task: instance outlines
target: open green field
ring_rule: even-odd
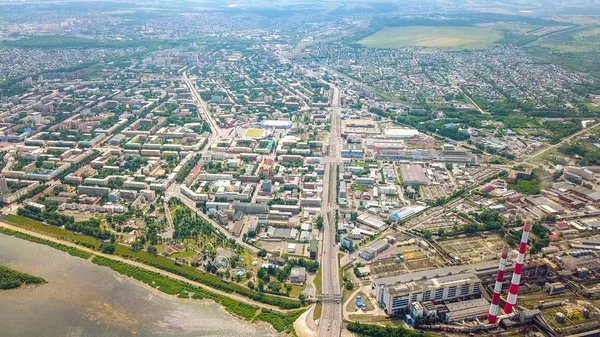
[[[587,108],[592,112],[596,113],[600,112],[600,106],[593,103],[584,103]]]
[[[245,134],[245,137],[255,138],[259,138],[263,136],[264,132],[264,130],[260,129],[256,129],[252,128],[254,129],[248,129]]]
[[[560,32],[542,37],[526,45],[524,50],[543,61],[553,63],[575,71],[586,72],[596,77],[600,77],[600,59],[596,56],[600,48],[600,27],[596,26],[582,26]]]
[[[359,42],[366,47],[379,48],[392,48],[396,49],[407,48],[429,48],[451,50],[479,50],[492,48],[494,43],[503,38],[502,33],[497,30],[491,28],[471,27],[449,27],[441,26],[437,27],[419,26],[411,26],[409,27],[387,27],[378,31],[373,34],[366,37]]]
[[[600,25],[600,18],[593,16],[573,15],[569,16],[568,14],[563,16],[559,16],[549,17],[547,19],[555,21],[575,24],[584,26],[591,25]]]

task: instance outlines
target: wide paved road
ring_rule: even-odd
[[[336,168],[340,160],[338,144],[340,135],[338,133],[338,120],[340,113],[340,93],[338,88],[334,87],[332,106],[331,129],[329,143],[329,155],[325,156],[326,168],[324,179],[322,212],[324,216],[323,238],[321,267],[322,268],[322,282],[323,308],[318,331],[318,336],[340,336],[342,325],[342,312],[340,279],[338,262],[337,257],[337,246],[335,240],[336,229],[335,218],[335,211],[337,203],[336,196],[336,183],[337,179]]]
[[[201,97],[194,83],[196,78],[190,78],[188,74],[188,69],[184,68],[180,72],[182,79],[188,88],[198,107],[198,116],[200,120],[205,120],[209,125],[212,133],[203,149],[200,153],[202,158],[199,164],[202,164],[207,153],[210,149],[211,145],[223,135],[225,131],[219,127],[211,113],[207,104]],[[173,197],[177,197],[187,206],[191,209],[199,216],[210,223],[214,227],[222,233],[229,239],[232,239],[252,252],[259,252],[258,248],[243,241],[241,237],[234,237],[227,230],[196,208],[196,203],[183,195],[180,189],[181,184],[174,181],[169,187],[165,194],[167,200]]]

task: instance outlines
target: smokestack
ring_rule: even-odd
[[[500,294],[501,294],[504,276],[505,267],[507,262],[508,246],[505,245],[502,252],[501,259],[499,264],[497,276],[495,284],[493,291],[493,294],[489,312],[488,315],[488,323],[492,324],[496,323],[499,307]]]
[[[519,248],[519,252],[513,274],[506,303],[504,307],[504,312],[508,314],[512,313],[513,309],[517,302],[517,298],[520,282],[527,245],[529,233],[531,229],[531,225],[528,219],[525,224]]]

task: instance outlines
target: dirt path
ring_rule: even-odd
[[[81,250],[94,255],[120,262],[149,271],[154,272],[166,277],[189,284],[193,286],[225,297],[264,309],[267,309],[282,313],[289,312],[293,310],[283,310],[277,307],[254,301],[235,293],[229,293],[216,289],[210,287],[198,282],[190,280],[182,276],[165,271],[161,269],[138,262],[126,259],[119,256],[111,255],[102,253],[89,248],[72,243],[68,241],[61,240],[51,236],[27,230],[4,222],[0,222],[0,227],[46,240]]]

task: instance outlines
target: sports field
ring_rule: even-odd
[[[366,37],[359,42],[366,47],[379,48],[391,48],[395,49],[410,48],[432,48],[450,50],[478,50],[487,49],[493,47],[494,43],[503,37],[502,33],[497,30],[490,28],[473,27],[425,26],[413,26],[409,27],[387,27],[378,31],[373,34]]]
[[[255,138],[259,138],[263,136],[264,132],[264,130],[260,129],[248,129],[245,134],[245,137]]]

